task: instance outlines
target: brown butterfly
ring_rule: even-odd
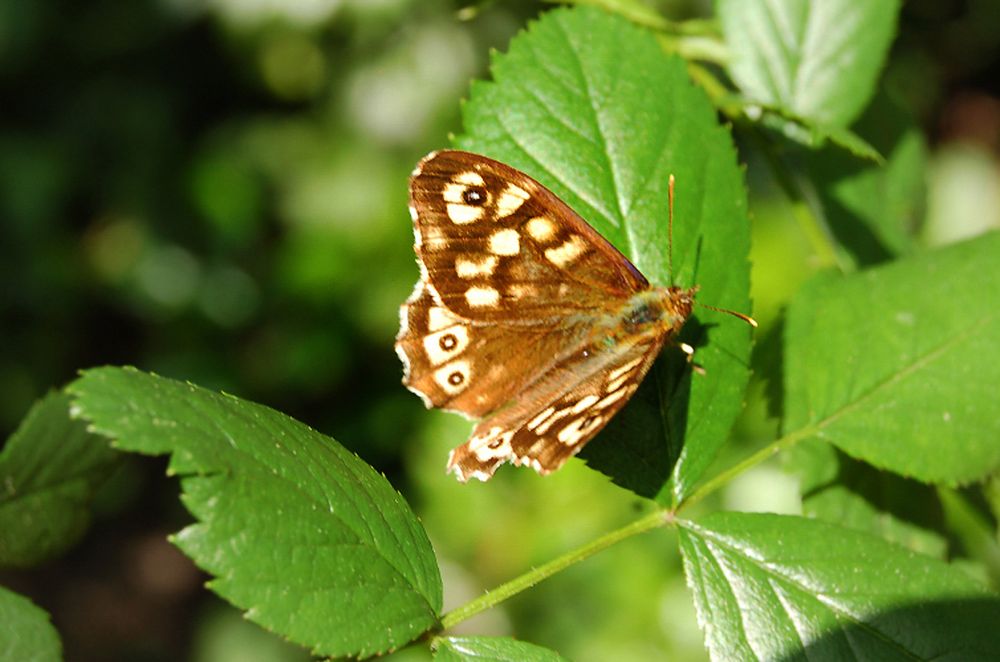
[[[630,261],[549,190],[520,171],[484,156],[445,149],[428,155],[416,166],[410,181],[410,211],[414,222],[415,250],[421,275],[411,296],[401,308],[401,327],[394,346],[404,366],[404,384],[423,399],[426,406],[451,410],[480,420],[467,442],[451,451],[447,467],[461,479],[488,480],[504,461],[530,466],[543,475],[556,470],[596,435],[632,396],[666,342],[678,332],[691,313],[696,288],[652,287]],[[748,316],[732,313],[752,323]]]

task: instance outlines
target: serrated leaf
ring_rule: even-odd
[[[0,452],[0,566],[25,567],[41,563],[52,558],[74,544],[85,531],[90,521],[90,502],[94,493],[118,465],[119,454],[112,450],[105,439],[87,432],[83,423],[69,419],[69,397],[60,393],[50,393],[34,405]]]
[[[21,662],[59,662],[62,658],[61,643],[57,632],[50,622],[48,613],[38,607],[25,597],[0,587],[0,659]]]
[[[806,161],[811,181],[815,182],[826,220],[841,245],[848,249],[859,264],[871,265],[914,252],[913,234],[925,205],[926,147],[922,134],[905,108],[883,93],[878,95],[854,127],[861,135],[869,137],[877,150],[886,157],[882,165],[862,162],[845,154],[830,150],[807,155]]]
[[[434,659],[438,662],[562,662],[566,659],[550,649],[505,637],[465,636],[463,637],[441,637],[434,640]]]
[[[850,457],[829,444],[808,439],[788,451],[787,465],[798,473],[802,498],[802,514],[872,534],[916,552],[943,559],[949,546],[944,531],[944,518],[940,501],[934,488],[873,467]]]
[[[681,59],[664,54],[652,34],[621,19],[590,8],[551,11],[512,41],[509,52],[493,59],[493,82],[476,82],[463,114],[466,134],[454,140],[458,147],[500,159],[530,174],[556,193],[626,254],[653,284],[701,285],[698,301],[748,313],[748,269],[749,227],[744,186],[729,131],[718,125],[714,110],[702,91],[691,84]],[[698,348],[696,359],[708,374],[693,377],[676,350],[666,352],[632,402],[584,452],[589,463],[633,491],[667,503],[688,493],[723,444],[740,406],[748,375],[750,329],[732,317],[701,309],[681,337]],[[673,276],[668,272],[668,175],[676,175]]]
[[[1000,601],[954,567],[846,528],[798,517],[760,514],[720,513],[697,523],[678,521],[685,570],[712,660],[894,660],[989,659],[1000,647]]]
[[[725,40],[730,50],[729,72],[745,95],[764,104],[781,106],[793,114],[827,126],[847,127],[868,103],[895,32],[899,6],[898,0],[717,0],[716,5]]]
[[[926,482],[957,484],[978,480],[1000,467],[1000,419],[997,415],[995,387],[1000,381],[1000,333],[996,304],[1000,299],[1000,234],[993,234],[842,278],[818,278],[808,283],[791,302],[785,334],[784,432],[831,442],[848,454],[877,467]]]
[[[209,583],[213,590],[246,612],[249,619],[324,656],[367,656],[403,645],[435,626],[441,606],[441,580],[429,541],[412,511],[385,478],[333,440],[267,407],[131,369],[104,368],[89,371],[68,387],[80,414],[100,433],[117,440],[118,447],[146,454],[171,454],[170,471],[182,475],[183,501],[198,521],[175,536],[176,545],[216,578]]]

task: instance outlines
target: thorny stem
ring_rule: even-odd
[[[817,426],[807,426],[794,431],[776,440],[729,468],[721,472],[701,485],[677,506],[677,511],[694,505],[729,482],[738,475],[768,459],[779,452],[816,433]]]
[[[699,502],[745,471],[768,459],[778,452],[814,434],[818,426],[813,425],[801,428],[780,438],[704,483],[698,488],[674,510],[658,509],[627,525],[604,535],[543,565],[528,572],[443,615],[440,624],[442,630],[446,630],[471,617],[503,602],[517,594],[615,544],[629,538],[673,522],[676,512]]]
[[[479,613],[488,609],[537,584],[551,576],[625,539],[668,524],[673,521],[672,514],[662,509],[657,510],[625,526],[604,535],[583,546],[554,559],[526,573],[443,615],[441,622],[442,629],[447,629]]]

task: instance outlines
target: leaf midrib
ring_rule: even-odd
[[[939,345],[918,356],[910,363],[899,370],[876,382],[866,391],[817,422],[807,424],[791,431],[785,431],[785,436],[794,435],[804,439],[802,433],[808,431],[818,435],[835,422],[864,404],[883,390],[910,376],[915,372],[925,367],[958,344],[964,341],[996,318],[997,314],[991,314],[983,317],[969,325],[962,333],[952,335]]]

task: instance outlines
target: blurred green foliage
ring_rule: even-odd
[[[130,364],[265,403],[330,434],[389,476],[421,515],[442,560],[447,609],[634,516],[644,505],[577,461],[544,481],[526,472],[502,471],[489,486],[456,484],[441,477],[446,450],[465,438],[469,425],[456,417],[424,412],[419,401],[399,385],[400,367],[392,348],[398,308],[416,280],[406,196],[406,178],[420,155],[446,144],[471,79],[485,77],[489,51],[505,45],[544,5],[526,1],[466,3],[437,0],[132,0],[4,0],[0,10],[0,430],[11,432],[36,398],[93,364]],[[260,659],[302,659],[301,651],[259,646],[256,632],[200,587],[196,573],[163,539],[186,520],[160,464],[131,460],[104,490],[95,527],[74,559],[2,580],[49,611],[72,659],[244,659],[251,647]],[[926,216],[914,220],[922,246],[944,243],[1000,225],[1000,11],[992,0],[909,1],[882,86],[914,114],[930,147]],[[619,546],[458,629],[477,634],[511,633],[578,659],[702,659],[705,654],[670,533],[659,531]],[[753,299],[762,326],[758,354],[774,345],[767,330],[818,262],[760,152],[743,144],[754,219]],[[789,480],[766,466],[722,494],[743,509],[794,509]],[[771,438],[777,424],[765,405],[765,374],[752,383],[732,454]],[[649,3],[673,19],[711,14],[710,2],[677,0]]]

